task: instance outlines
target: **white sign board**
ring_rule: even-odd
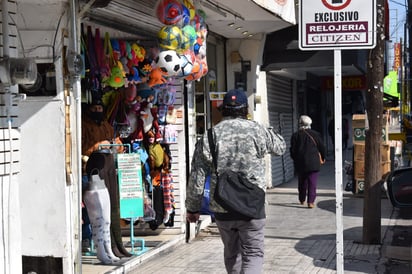
[[[376,43],[376,0],[299,0],[299,14],[300,18],[299,25],[299,48],[302,50],[319,50],[342,49],[361,49],[374,48]]]

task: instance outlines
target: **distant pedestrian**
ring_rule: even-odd
[[[298,173],[298,197],[301,204],[304,205],[306,200],[308,208],[313,208],[315,204],[317,184],[318,175],[321,165],[320,158],[325,161],[326,149],[320,134],[316,131],[311,129],[311,125],[312,121],[310,117],[305,115],[302,115],[299,120],[299,130],[292,135],[291,140],[290,155],[294,162],[295,171]]]
[[[186,198],[187,222],[198,222],[206,176],[211,173],[210,188],[210,209],[213,211],[224,247],[224,262],[227,273],[248,273],[253,274],[262,272],[264,258],[264,235],[265,215],[254,218],[245,216],[237,212],[224,209],[214,198],[216,186],[216,177],[207,133],[197,142],[192,162],[192,168],[187,188]],[[281,156],[287,148],[283,137],[271,129],[266,128],[256,122],[247,119],[248,111],[248,102],[245,92],[238,90],[233,90],[226,93],[223,100],[222,111],[223,120],[211,129],[215,146],[217,169],[219,174],[224,170],[231,170],[240,174],[266,192],[265,168],[264,155],[270,153]]]
[[[342,121],[342,142],[343,150],[346,150],[348,148],[349,132],[349,127],[348,120],[345,118],[343,118]]]
[[[329,121],[328,128],[328,133],[331,139],[333,147],[334,147],[335,143],[335,129],[334,118],[333,118]]]
[[[348,145],[349,135],[349,127],[348,120],[345,118],[343,118],[342,121],[342,148],[343,150],[347,149]],[[335,134],[335,128],[334,119],[332,118],[329,123],[328,126],[328,133],[331,138],[333,146],[335,145],[335,137],[334,132]]]

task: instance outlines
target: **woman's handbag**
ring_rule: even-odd
[[[325,162],[325,161],[322,157],[321,153],[319,152],[318,152],[320,163],[322,166]],[[317,144],[313,137],[308,133],[309,132],[304,131],[311,139],[317,148]]]
[[[213,198],[225,209],[230,212],[235,212],[249,218],[258,219],[265,218],[265,191],[254,183],[249,182],[248,178],[240,173],[229,170],[226,170],[218,174],[217,171],[217,161],[215,153],[215,146],[211,129],[208,130],[208,139],[217,178],[217,183]]]

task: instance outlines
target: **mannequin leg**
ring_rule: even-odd
[[[88,209],[89,216],[92,227],[92,234],[93,240],[95,244],[97,252],[97,258],[105,264],[109,264],[116,261],[121,260],[114,255],[111,248],[110,229],[110,202],[109,195],[106,189],[97,189],[99,190],[86,191],[84,196],[84,200]]]

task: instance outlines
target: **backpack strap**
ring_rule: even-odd
[[[213,164],[215,169],[215,172],[216,176],[218,175],[217,170],[217,161],[216,156],[215,145],[214,141],[212,128],[209,128],[207,131],[208,137],[208,141],[211,155],[212,155]]]

